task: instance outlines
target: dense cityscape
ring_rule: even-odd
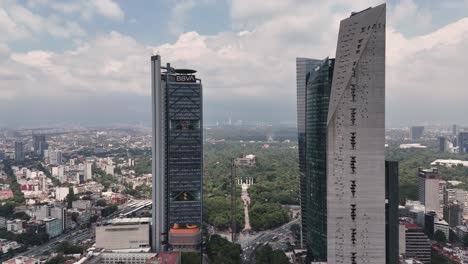
[[[392,89],[387,80],[387,5],[383,3],[339,17],[335,57],[324,55],[316,58],[297,56],[295,60],[295,82],[285,86],[296,94],[296,123],[233,119],[230,114],[216,121],[206,119],[205,87],[211,77],[198,70],[166,61],[165,51],[153,50],[145,62],[151,86],[150,124],[63,125],[50,123],[41,125],[0,126],[0,262],[6,264],[87,264],[196,264],[288,264],[460,264],[468,262],[468,126],[463,119],[456,122],[414,122],[408,126],[390,127],[386,122],[388,89]],[[107,70],[112,71],[121,66],[114,62]]]

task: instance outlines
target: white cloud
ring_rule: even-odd
[[[103,16],[113,19],[115,19],[120,20],[124,18],[124,13],[121,9],[119,5],[115,2],[111,0],[94,0],[90,2],[95,6],[97,12]]]
[[[177,1],[171,11],[171,16],[169,20],[168,29],[169,27],[169,32],[174,35],[179,35],[183,33],[184,33],[184,28],[186,19],[188,14],[192,9],[195,5],[195,1],[193,0],[179,0],[181,1]]]
[[[54,37],[66,38],[75,37],[80,37],[86,34],[79,24],[71,21],[66,21],[59,17],[53,15],[47,16],[42,16],[34,13],[13,1],[5,2],[5,4],[0,6],[0,40],[6,41],[30,38],[43,33],[46,33]]]
[[[43,7],[48,7],[56,11],[66,14],[78,14],[84,19],[88,20],[97,15],[105,17],[109,19],[116,20],[120,20],[124,19],[125,15],[123,11],[118,3],[112,0],[80,0],[72,1],[50,0],[28,0],[28,6],[32,8]]]
[[[269,11],[248,30],[237,32],[221,32],[215,35],[201,35],[195,32],[182,33],[174,43],[149,47],[128,36],[115,32],[99,36],[63,53],[44,51],[33,51],[25,53],[12,53],[6,46],[3,51],[7,59],[0,61],[0,77],[9,75],[9,80],[0,82],[0,99],[18,97],[22,95],[77,96],[124,94],[150,95],[149,58],[154,52],[161,54],[164,62],[170,62],[176,67],[197,69],[204,83],[204,94],[208,102],[215,100],[234,101],[240,104],[245,97],[265,99],[286,104],[295,104],[295,57],[323,58],[334,55],[339,21],[349,15],[350,10],[359,10],[374,5],[374,1],[355,1],[350,8],[345,0],[333,4],[325,3],[311,8],[308,2],[287,0],[285,5],[266,7]],[[397,113],[410,104],[421,101],[437,103],[449,109],[452,102],[468,99],[468,91],[462,87],[468,66],[468,17],[424,35],[413,37],[404,36],[392,26],[387,27],[387,89],[389,112]],[[253,10],[244,11],[241,7],[230,13],[237,18],[255,16],[262,10],[255,11],[255,6],[261,6],[255,1],[250,1]],[[412,107],[412,112],[425,115],[428,109]],[[403,15],[393,15],[403,21]],[[389,10],[390,14],[399,14],[394,10]],[[388,24],[393,25],[392,19],[390,15]]]
[[[397,28],[401,28],[405,30],[409,29],[414,32],[423,32],[432,26],[432,15],[426,10],[419,8],[413,0],[400,0],[396,5],[391,11],[388,18],[391,23],[391,25]]]

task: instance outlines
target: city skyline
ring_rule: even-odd
[[[320,58],[326,55],[334,58],[334,37],[339,29],[336,25],[340,18],[353,11],[377,5],[380,1],[341,1],[311,4],[304,1],[286,1],[281,4],[253,2],[248,6],[245,1],[192,1],[149,3],[146,9],[154,9],[165,23],[157,23],[149,12],[137,9],[122,1],[102,1],[109,6],[98,6],[93,9],[84,0],[62,5],[54,0],[36,2],[21,0],[4,2],[0,7],[5,20],[0,23],[0,30],[5,37],[0,40],[2,63],[0,69],[2,79],[0,112],[16,115],[0,115],[1,126],[18,127],[25,122],[39,124],[80,124],[87,125],[121,123],[150,123],[151,102],[147,67],[134,67],[144,63],[146,58],[157,52],[183,67],[190,61],[200,69],[200,76],[206,79],[206,121],[214,123],[227,118],[273,122],[295,122],[295,89],[285,89],[284,84],[294,83],[294,58],[301,56]],[[388,1],[388,37],[387,86],[391,88],[387,101],[387,127],[432,123],[455,123],[466,110],[463,100],[466,92],[457,85],[462,79],[467,60],[461,49],[467,42],[464,32],[468,31],[468,20],[464,18],[468,5],[460,0],[443,3],[432,1],[404,0],[400,1]],[[425,109],[435,104],[441,105],[437,111],[427,115]],[[442,70],[438,65],[446,61],[450,62]],[[153,34],[141,29],[150,27]],[[322,34],[306,34],[312,30]],[[447,83],[446,74],[453,76]],[[275,111],[277,105],[281,105],[281,111]],[[284,27],[285,22],[295,26]],[[85,100],[87,108],[81,107]],[[259,63],[244,63],[255,60]]]

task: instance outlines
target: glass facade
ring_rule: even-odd
[[[183,227],[192,225],[201,226],[202,206],[201,202],[202,180],[202,130],[201,126],[202,116],[202,90],[200,82],[175,82],[175,75],[169,75],[169,82],[166,82],[166,76],[163,75],[163,80],[166,84],[167,123],[166,142],[166,175],[167,227],[167,231],[175,225]]]
[[[307,74],[313,69],[320,64],[320,60],[305,58],[296,58],[296,74],[297,96],[297,118],[298,140],[299,168],[300,177],[301,197],[300,196],[301,204],[301,222],[303,237],[303,241],[306,239],[304,234],[307,229],[307,215],[305,207],[305,203],[307,196],[306,190],[305,175],[306,162],[305,159],[306,154],[305,153],[305,127],[306,119],[305,115],[306,101],[306,78]]]
[[[308,251],[308,257],[314,261],[326,261],[327,257],[327,193],[326,186],[327,172],[326,168],[327,160],[327,121],[330,93],[333,74],[334,60],[326,58],[307,73],[306,80],[305,117],[305,173],[304,200],[305,230],[303,230],[304,237]]]

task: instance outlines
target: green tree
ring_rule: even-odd
[[[32,218],[26,213],[21,211],[19,212],[17,212],[13,213],[12,218],[13,219],[19,219],[27,221],[28,221]]]
[[[201,259],[200,254],[199,252],[182,252],[181,255],[181,263],[184,264],[199,264],[201,263]]]
[[[208,241],[206,247],[206,253],[211,264],[212,263],[236,264],[241,263],[241,256],[242,250],[240,245],[229,242],[228,240],[218,235],[212,235]]]
[[[73,212],[71,216],[72,222],[73,220],[76,224],[77,223],[79,215],[79,213],[75,212]]]
[[[107,202],[103,199],[100,199],[96,201],[96,206],[104,207],[107,206]]]
[[[447,240],[446,235],[441,230],[437,230],[434,234],[434,240],[435,240],[440,243],[445,243]]]
[[[272,250],[271,246],[268,243],[267,245],[263,245],[258,248],[255,253],[255,260],[257,264],[286,264],[290,263],[288,258],[283,251],[279,250]]]
[[[72,208],[72,202],[78,199],[77,198],[76,196],[75,196],[73,187],[70,187],[69,189],[69,193],[66,197],[67,205],[68,208]]]
[[[465,235],[463,238],[463,243],[464,247],[468,247],[468,235]]]
[[[118,210],[118,206],[116,205],[112,205],[108,206],[101,211],[101,213],[102,217],[106,217],[112,214]]]
[[[66,255],[71,254],[82,254],[84,250],[83,247],[76,245],[74,245],[68,242],[61,242],[57,247],[57,252],[62,253]]]

